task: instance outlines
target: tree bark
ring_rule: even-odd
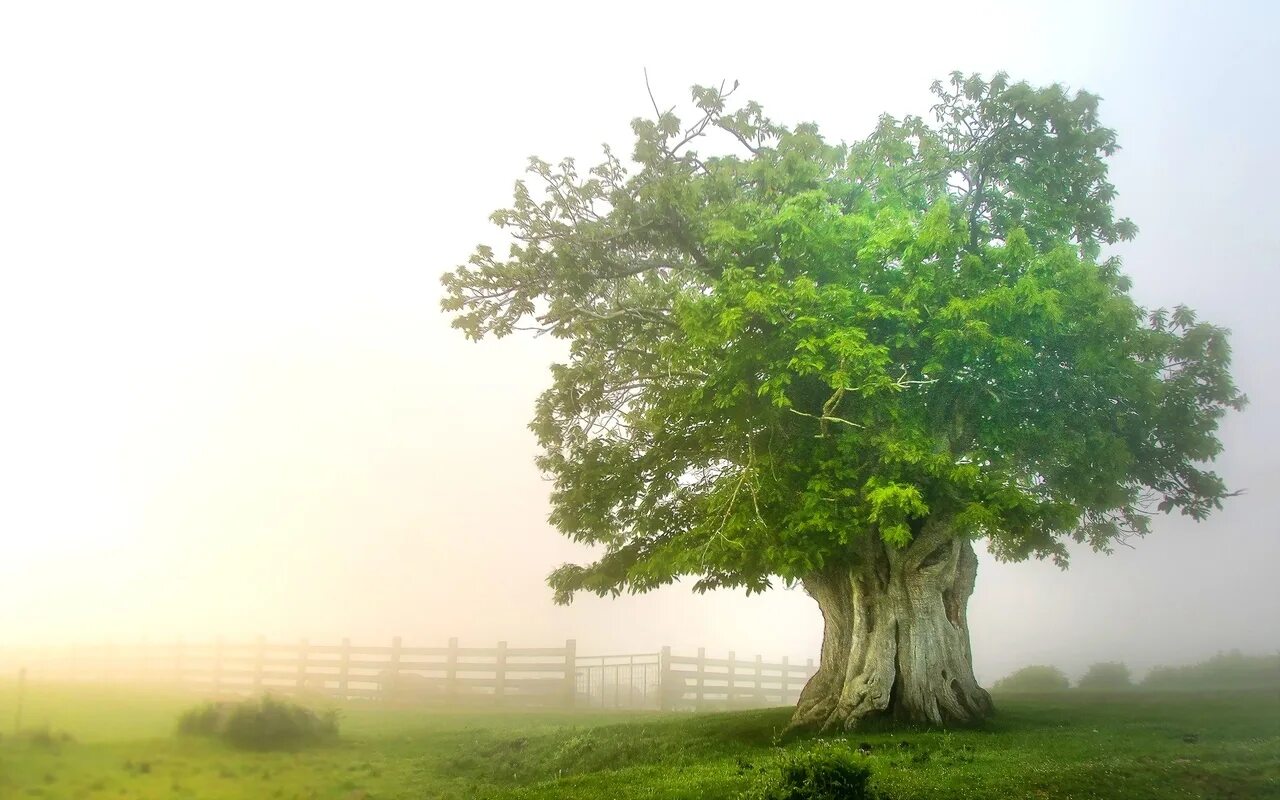
[[[969,541],[951,537],[941,529],[929,525],[907,548],[895,549],[877,541],[866,541],[852,566],[829,569],[806,578],[802,584],[822,610],[825,628],[820,667],[802,693],[790,727],[827,731],[849,729],[865,718],[886,717],[902,721],[943,726],[976,723],[992,712],[991,698],[974,679],[966,611],[976,578],[977,558]]]

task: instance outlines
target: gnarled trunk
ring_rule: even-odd
[[[930,528],[907,548],[899,550],[868,541],[853,566],[829,569],[804,579],[804,586],[821,608],[825,626],[820,668],[803,690],[791,727],[827,730],[852,728],[860,719],[879,716],[932,725],[963,724],[979,721],[993,711],[989,694],[975,683],[965,609],[975,583],[977,562],[971,543]]]

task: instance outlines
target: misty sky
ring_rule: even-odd
[[[1025,663],[1052,662],[1078,675],[1092,661],[1122,659],[1139,670],[1236,647],[1254,652],[1280,649],[1280,498],[1277,301],[1280,15],[1267,3],[856,4],[707,7],[686,3],[550,5],[383,3],[38,3],[0,5],[0,644],[253,637],[378,641],[546,644],[576,636],[581,653],[653,651],[660,647],[815,657],[822,633],[817,606],[800,592],[693,596],[683,585],[642,596],[554,607],[543,577],[557,564],[583,554],[546,525],[548,486],[537,473],[528,419],[560,344],[516,338],[468,344],[438,309],[440,274],[466,259],[476,242],[502,243],[486,216],[506,201],[530,154],[594,163],[603,141],[629,153],[629,120],[650,112],[642,66],[663,105],[687,102],[688,85],[735,79],[779,121],[817,121],[830,139],[861,139],[880,113],[926,113],[929,83],[956,68],[1087,89],[1103,96],[1102,116],[1125,147],[1112,162],[1119,207],[1142,231],[1122,252],[1140,304],[1187,304],[1233,332],[1236,377],[1252,404],[1226,421],[1220,471],[1244,494],[1205,524],[1164,517],[1149,538],[1106,558],[1080,550],[1067,573],[1045,563],[997,564],[985,554],[970,612],[978,677],[987,682]]]

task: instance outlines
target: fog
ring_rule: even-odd
[[[1219,471],[1243,493],[1205,523],[1160,517],[1151,536],[1107,557],[1076,548],[1068,572],[1045,563],[999,564],[984,553],[970,613],[978,678],[987,682],[1027,663],[1054,663],[1075,676],[1095,660],[1123,660],[1136,670],[1197,660],[1225,648],[1268,653],[1280,648],[1278,446],[1275,306],[1280,170],[1273,143],[1280,120],[1280,16],[1270,4],[931,4],[803,7],[645,3],[614,12],[599,4],[442,7],[393,3],[43,4],[0,8],[0,644],[235,638],[378,641],[549,644],[576,637],[579,653],[646,652],[662,647],[816,658],[822,631],[817,606],[800,591],[695,596],[682,584],[645,595],[553,606],[544,575],[585,553],[546,524],[548,487],[534,466],[535,443],[526,426],[560,344],[520,337],[468,344],[439,310],[439,275],[465,260],[476,242],[502,242],[486,216],[505,203],[530,154],[592,163],[603,141],[629,153],[629,120],[650,112],[642,67],[663,105],[685,102],[689,85],[735,79],[779,121],[816,120],[829,138],[862,138],[880,113],[926,113],[931,81],[957,69],[1085,88],[1103,96],[1102,116],[1125,148],[1112,160],[1118,210],[1142,229],[1121,251],[1142,305],[1188,304],[1233,332],[1234,374],[1252,404],[1225,422]]]

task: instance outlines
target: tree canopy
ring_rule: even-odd
[[[1129,669],[1123,662],[1103,662],[1092,664],[1076,685],[1081,689],[1103,691],[1131,689],[1133,685]]]
[[[453,323],[473,339],[530,331],[568,340],[568,357],[555,365],[532,424],[543,450],[538,464],[554,482],[551,522],[567,536],[594,547],[590,562],[561,566],[549,578],[560,602],[583,590],[601,594],[644,591],[689,575],[699,590],[728,586],[758,591],[849,561],[862,540],[900,548],[936,526],[957,537],[984,538],[1000,559],[1051,558],[1065,565],[1068,539],[1106,550],[1127,536],[1148,533],[1153,513],[1175,511],[1202,519],[1230,493],[1208,464],[1221,450],[1215,431],[1224,413],[1245,403],[1230,377],[1228,332],[1198,319],[1189,308],[1147,309],[1135,302],[1119,261],[1103,248],[1137,233],[1133,223],[1115,217],[1106,161],[1117,149],[1115,133],[1098,122],[1098,98],[1088,93],[957,73],[936,84],[932,118],[883,116],[868,137],[852,144],[829,142],[814,124],[783,125],[770,119],[758,103],[734,103],[735,87],[693,87],[691,118],[654,104],[654,117],[634,120],[635,145],[628,162],[606,148],[602,162],[582,174],[573,160],[529,162],[532,180],[517,182],[513,204],[491,217],[514,241],[504,256],[485,246],[443,279]]]
[[[1056,667],[1048,665],[1032,665],[1020,669],[994,683],[992,689],[998,692],[1039,692],[1062,691],[1070,688],[1070,681],[1062,671]]]

